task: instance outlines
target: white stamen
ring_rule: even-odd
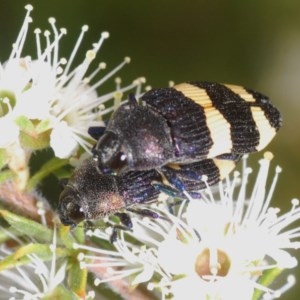
[[[111,71],[95,84],[89,88],[92,90],[96,89],[109,79],[115,75],[118,72],[127,64],[131,61],[130,60],[129,58],[125,58],[124,61],[117,66]]]
[[[9,61],[13,59],[14,58],[20,58],[26,38],[28,30],[29,23],[33,22],[32,21],[30,14],[33,9],[33,6],[28,4],[28,5],[24,6],[27,11],[26,15],[25,16],[23,24],[21,28],[18,36],[16,41],[13,45],[13,50],[9,58]]]
[[[41,47],[41,43],[40,39],[41,31],[39,28],[37,28],[34,30],[36,43],[37,53],[37,57],[40,58],[42,54]]]
[[[81,32],[78,38],[70,56],[68,60],[68,64],[67,64],[64,72],[63,74],[65,77],[67,73],[68,74],[72,63],[77,53],[84,36],[84,34],[88,31],[88,27],[89,26],[85,25],[81,28]]]
[[[296,281],[295,277],[293,275],[289,275],[287,279],[287,280],[286,284],[282,286],[282,287],[277,290],[273,291],[271,291],[263,295],[263,299],[266,300],[278,299],[279,298],[287,291],[293,287],[295,285]]]

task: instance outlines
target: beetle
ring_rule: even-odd
[[[141,104],[132,96],[114,112],[106,128],[90,128],[89,133],[98,140],[93,150],[94,159],[98,161],[98,167],[102,172],[112,174],[121,174],[130,171],[139,171],[155,169],[160,169],[171,164],[183,165],[214,158],[229,161],[237,162],[243,154],[259,151],[266,147],[276,134],[282,123],[280,112],[274,106],[267,97],[260,93],[240,86],[208,82],[187,82],[167,88],[152,89],[144,94],[141,98]],[[169,175],[173,184],[183,190],[185,186],[175,178],[177,171],[173,169]],[[211,168],[209,176],[216,176],[223,170]],[[197,175],[190,178],[197,179]]]
[[[92,157],[84,161],[79,167],[75,169],[60,195],[58,209],[58,213],[61,221],[64,225],[68,225],[74,227],[80,222],[84,220],[94,220],[115,214],[119,212],[123,209],[134,205],[138,203],[150,203],[158,198],[159,192],[151,183],[156,180],[161,180],[159,173],[155,170],[135,172],[130,172],[123,176],[115,176],[99,173],[96,163]]]
[[[155,202],[169,194],[174,195],[186,199],[186,195],[175,189],[172,186],[164,175],[173,169],[176,170],[176,177],[184,184],[185,190],[196,198],[202,197],[197,192],[218,181],[225,176],[235,167],[232,161],[221,169],[219,165],[224,163],[224,160],[212,159],[208,159],[181,166],[176,165],[172,165],[162,168],[161,172],[155,169],[143,171],[132,171],[118,175],[104,174],[100,173],[96,161],[92,158],[88,158],[78,167],[74,171],[64,188],[59,198],[58,213],[62,223],[73,228],[80,222],[84,220],[95,220],[112,215],[117,215],[126,228],[132,228],[131,219],[127,216],[126,211],[137,213],[154,218],[160,217],[155,212],[145,209],[140,209],[140,204],[149,204]],[[218,176],[208,176],[205,174],[217,174],[209,170],[223,169],[223,173]],[[190,173],[197,174],[197,180],[191,178]]]

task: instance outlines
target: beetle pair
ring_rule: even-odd
[[[95,160],[89,159],[74,172],[60,197],[59,213],[62,224],[74,226],[83,219],[90,220],[117,213],[122,209],[130,210],[140,203],[150,203],[158,199],[159,191],[154,184],[169,184],[180,192],[193,192],[205,188],[205,183],[201,180],[205,174],[209,185],[218,182],[230,172],[243,154],[255,152],[264,148],[272,139],[281,125],[281,117],[279,112],[272,104],[267,97],[257,92],[239,86],[205,82],[188,82],[169,88],[153,89],[145,93],[141,98],[141,104],[131,95],[128,102],[121,105],[112,116],[106,128],[90,128],[89,133],[98,140],[93,150]]]

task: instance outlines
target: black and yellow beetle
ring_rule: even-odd
[[[98,141],[93,149],[94,159],[90,158],[75,170],[60,197],[58,211],[62,223],[73,227],[82,220],[93,220],[114,214],[120,217],[121,221],[127,228],[131,227],[130,219],[122,210],[131,211],[152,217],[159,217],[154,213],[145,209],[139,210],[139,204],[148,204],[158,199],[161,191],[170,192],[174,188],[175,195],[185,197],[186,193],[196,195],[198,191],[223,179],[235,166],[243,154],[261,150],[270,142],[282,124],[280,112],[274,107],[266,96],[240,86],[203,82],[188,82],[169,88],[154,89],[147,92],[141,97],[141,104],[132,96],[114,112],[106,128],[98,127],[91,127],[88,133]],[[115,231],[112,240],[117,236]]]
[[[268,145],[280,127],[282,122],[280,113],[272,104],[268,98],[262,94],[240,86],[206,82],[188,82],[168,88],[153,89],[145,93],[141,98],[141,104],[138,103],[134,97],[130,97],[128,102],[120,106],[112,116],[104,133],[99,127],[99,139],[93,150],[94,156],[102,172],[114,174],[118,174],[130,171],[158,169],[165,167],[172,166],[170,176],[176,181],[176,175],[185,165],[204,160],[217,158],[224,161],[221,168],[225,168],[228,161],[237,162],[243,154],[255,152],[261,150]],[[216,178],[215,182],[222,179],[220,165],[217,165],[209,171],[208,175]],[[194,178],[198,178],[196,173]]]

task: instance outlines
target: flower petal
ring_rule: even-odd
[[[67,123],[63,121],[58,123],[53,127],[50,137],[50,144],[54,151],[56,156],[60,158],[66,158],[70,156],[77,147],[77,143],[75,139],[73,137],[71,129],[67,124]]]
[[[11,144],[18,141],[19,133],[19,128],[13,121],[11,117],[11,115],[7,115],[4,117],[0,118],[0,126],[1,130],[0,139],[0,148],[5,148],[9,146]]]

